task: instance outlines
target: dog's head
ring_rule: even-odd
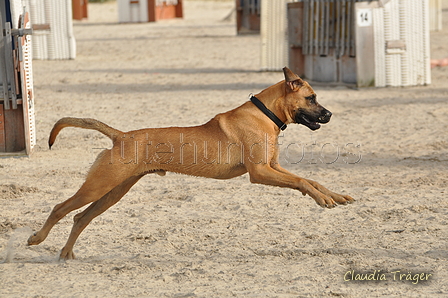
[[[328,123],[332,115],[330,111],[326,109],[317,102],[317,97],[314,91],[308,83],[295,74],[289,69],[286,67],[283,69],[285,77],[285,86],[286,90],[285,99],[285,105],[289,112],[289,116],[292,121],[298,124],[303,124],[312,130],[316,130],[320,128],[320,123]]]

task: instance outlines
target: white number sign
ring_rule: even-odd
[[[371,26],[372,24],[372,10],[370,9],[358,9],[357,12],[356,17],[357,15],[357,23],[359,27],[364,27]]]

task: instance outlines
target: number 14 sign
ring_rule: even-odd
[[[372,16],[372,10],[368,8],[364,9],[358,9],[356,15],[357,19],[357,23],[359,27],[364,27],[371,26],[373,17]]]

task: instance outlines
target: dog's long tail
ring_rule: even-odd
[[[77,127],[87,129],[91,129],[96,130],[109,137],[113,142],[119,136],[124,133],[107,125],[106,124],[95,119],[87,118],[78,118],[66,117],[62,118],[56,122],[50,134],[49,141],[50,150],[58,134],[63,128],[68,127]]]

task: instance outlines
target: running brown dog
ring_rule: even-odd
[[[252,183],[256,183],[297,189],[304,195],[309,194],[320,206],[331,208],[339,204],[351,203],[353,198],[330,191],[316,182],[299,177],[282,168],[279,163],[278,136],[281,130],[285,129],[287,124],[294,123],[302,124],[313,130],[320,128],[320,123],[328,123],[332,113],[317,103],[316,94],[309,84],[285,67],[284,69],[285,80],[267,88],[236,109],[217,115],[207,123],[194,127],[149,128],[124,133],[94,119],[62,118],[54,125],[49,138],[50,149],[61,129],[68,127],[77,127],[96,130],[111,138],[114,146],[101,152],[92,166],[83,185],[71,198],[55,206],[42,228],[28,239],[28,245],[36,245],[44,241],[53,226],[70,212],[91,203],[89,207],[74,217],[74,224],[67,242],[60,254],[60,259],[74,259],[73,247],[77,238],[91,220],[119,201],[140,178],[147,174],[154,173],[164,176],[167,171],[197,176],[219,179],[229,179],[248,172]]]

